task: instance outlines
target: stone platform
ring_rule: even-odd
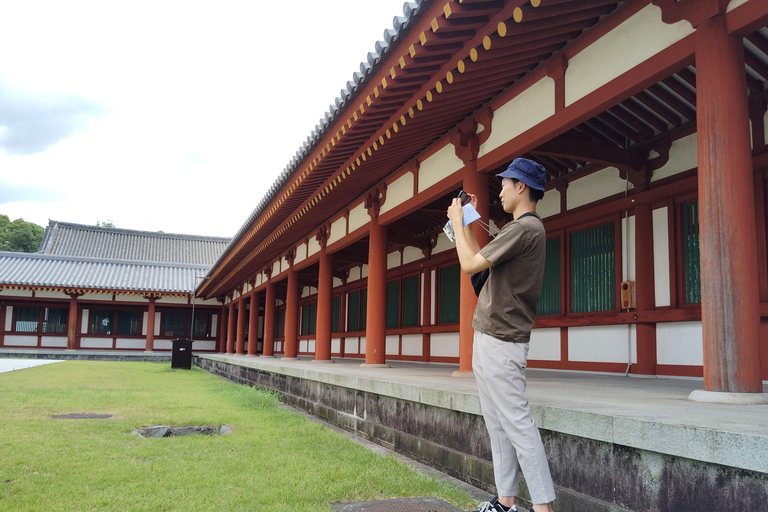
[[[667,379],[527,369],[531,410],[544,439],[558,494],[556,510],[601,512],[636,511],[700,511],[714,508],[720,511],[768,511],[768,405],[726,405],[691,401],[687,398],[692,391],[703,387],[701,379]],[[456,365],[389,362],[390,367],[360,367],[361,360],[336,359],[331,362],[315,362],[308,358],[289,359],[217,354],[196,356],[199,367],[233,381],[278,390],[286,403],[489,492],[494,492],[490,454],[474,378],[452,378]],[[526,489],[522,489],[523,506],[528,506]]]

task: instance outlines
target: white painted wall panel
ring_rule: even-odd
[[[8,346],[37,346],[37,336],[6,335],[4,339],[4,344]]]
[[[361,278],[367,278],[368,276],[368,266],[367,264],[363,264],[361,268]]]
[[[413,197],[414,183],[414,177],[412,172],[408,172],[387,186],[387,193],[386,200],[379,212],[383,214]]]
[[[344,345],[344,349],[345,353],[350,353],[357,354],[359,349],[359,341],[360,341],[358,337],[349,337],[345,338]]]
[[[345,217],[341,217],[332,223],[328,240],[328,245],[332,244],[342,239],[346,234],[347,225],[347,221]]]
[[[348,282],[350,282],[358,280],[361,278],[361,272],[360,267],[355,267],[351,268],[349,273]]]
[[[533,329],[530,337],[528,359],[531,360],[544,360],[557,361],[561,360],[561,341],[560,328],[545,328],[541,329]]]
[[[570,210],[599,200],[612,195],[625,192],[627,188],[627,182],[620,177],[618,169],[613,167],[609,167],[602,170],[571,182],[567,192],[567,208]],[[632,186],[630,183],[629,187],[631,190]]]
[[[350,210],[349,217],[349,229],[350,233],[366,225],[370,222],[370,216],[365,208],[364,203],[361,203],[356,206]]]
[[[435,333],[431,335],[431,342],[430,346],[431,352],[430,356],[441,357],[459,357],[459,333]]]
[[[155,340],[153,348],[155,350],[171,350],[172,348],[172,340]]]
[[[112,301],[112,293],[94,293],[86,293],[81,296],[77,299],[80,301]]]
[[[297,264],[303,261],[307,258],[307,248],[306,244],[302,243],[296,247],[296,253],[294,261],[294,264]]]
[[[117,301],[126,302],[144,303],[148,303],[147,299],[140,295],[130,294],[117,294],[116,299]]]
[[[399,336],[395,335],[386,336],[386,342],[385,355],[400,355],[400,341]]]
[[[413,247],[405,247],[403,253],[403,265],[425,258],[421,250],[417,248]]]
[[[321,248],[319,243],[315,237],[316,236],[311,236],[307,244],[307,255],[308,257],[313,255],[319,253]]]
[[[5,331],[11,331],[12,329],[13,310],[13,306],[7,306],[5,312],[6,310],[5,323]]]
[[[651,181],[654,182],[697,167],[697,135],[693,134],[673,142],[670,149],[669,158],[666,164],[654,172]]]
[[[455,149],[452,144],[448,144],[424,161],[420,163],[418,185],[419,193],[431,187],[460,169],[465,165],[455,154]]]
[[[411,335],[402,335],[402,356],[423,356],[423,336],[420,334],[415,334]]]
[[[146,349],[146,340],[134,339],[124,339],[118,338],[116,341],[116,349]]]
[[[211,351],[215,350],[215,341],[210,340],[200,341],[197,340],[193,342],[192,350],[202,350]]]
[[[111,349],[113,341],[111,338],[82,338],[80,342],[80,348],[99,349]]]
[[[631,332],[627,325],[610,325],[606,326],[572,327],[568,330],[569,361],[627,363],[630,357]]]
[[[71,298],[64,293],[60,291],[51,291],[39,290],[34,294],[38,298],[46,298],[63,299],[68,300]]]
[[[20,290],[8,289],[6,290],[0,290],[0,296],[26,297],[32,297],[32,290]]]
[[[689,22],[683,21],[673,24],[666,24],[662,21],[660,8],[650,4],[625,21],[569,60],[565,76],[565,98],[566,106],[570,105],[694,32]]]
[[[41,347],[60,348],[67,348],[67,338],[65,337],[43,336],[41,339]]]
[[[340,351],[341,343],[341,339],[339,338],[332,338],[331,349],[332,353],[339,353]]]
[[[438,237],[436,246],[432,251],[433,255],[446,251],[451,250],[455,250],[455,242],[451,242],[443,232],[441,232]]]
[[[387,255],[387,269],[397,268],[401,266],[401,255],[399,251],[395,251]]]
[[[161,313],[156,311],[155,316],[155,324],[154,326],[155,336],[159,336],[160,335],[161,323]]]
[[[670,254],[669,247],[668,211],[667,206],[653,210],[653,232],[654,254],[655,305],[658,307],[671,306],[671,301]]]
[[[559,191],[553,189],[546,191],[544,197],[537,203],[536,212],[541,218],[546,218],[561,213],[560,209],[561,195]]]
[[[660,323],[656,325],[657,345],[657,363],[675,365],[703,365],[703,338],[701,322],[678,322],[676,323]]]
[[[211,318],[211,335],[214,337],[218,336],[217,335],[217,330],[218,316],[217,314],[213,314]]]
[[[307,340],[299,340],[299,344],[298,351],[301,353],[306,352],[308,351]]]
[[[89,313],[89,309],[83,309],[82,314],[81,324],[81,328],[80,333],[87,333],[88,327]]]
[[[162,297],[157,300],[155,304],[191,304],[187,297]]]
[[[553,115],[555,111],[555,81],[549,77],[545,77],[494,111],[492,122],[492,131],[487,141],[480,146],[478,156],[481,157],[510,140],[511,140]]]
[[[360,337],[360,352],[361,354],[365,354],[366,348],[366,338],[364,337]]]
[[[631,216],[627,219],[624,219],[624,214],[622,214],[621,225],[622,223],[622,252],[621,256],[622,268],[622,281],[626,280],[635,281],[636,277],[635,266],[636,255],[635,230],[635,215]]]

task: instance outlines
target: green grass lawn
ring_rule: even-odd
[[[333,502],[434,495],[468,509],[473,502],[462,490],[428,477],[390,457],[378,455],[329,428],[279,406],[276,395],[226,382],[199,369],[171,371],[170,363],[69,361],[0,374],[0,511],[223,511],[294,510],[329,511]],[[231,436],[192,436],[150,439],[129,434],[133,428],[156,424],[232,426]],[[51,419],[51,414],[102,413],[114,415],[108,419]]]

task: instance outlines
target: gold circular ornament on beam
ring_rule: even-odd
[[[523,13],[521,8],[520,7],[516,7],[513,12],[513,17],[515,21],[515,22],[519,23],[522,21],[523,17]]]

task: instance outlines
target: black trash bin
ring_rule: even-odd
[[[178,339],[172,341],[171,368],[191,369],[192,363],[192,345],[193,341],[188,339]]]

